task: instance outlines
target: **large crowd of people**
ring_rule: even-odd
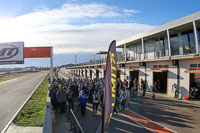
[[[54,80],[51,84],[49,88],[49,96],[51,99],[52,109],[56,111],[59,111],[61,114],[64,113],[70,109],[74,110],[75,101],[77,104],[77,111],[81,110],[80,111],[82,116],[86,115],[86,104],[88,103],[92,104],[92,115],[94,116],[97,114],[98,110],[102,111],[103,107],[103,101],[104,93],[105,81],[102,79],[90,79],[84,78],[86,79],[80,78],[69,78],[67,79],[59,78],[56,80],[55,78]],[[141,96],[145,96],[146,87],[145,82],[142,78],[141,82],[139,86],[137,79],[130,80],[130,81],[126,80],[125,79],[123,83],[120,79],[117,80],[115,105],[113,113],[117,113],[120,111],[125,110],[129,108],[129,103],[132,96],[136,101],[137,97],[138,87],[140,86],[141,87],[143,91],[143,95]]]

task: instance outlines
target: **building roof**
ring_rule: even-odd
[[[144,37],[145,37],[161,32],[168,30],[166,29],[171,29],[179,26],[182,25],[189,23],[193,21],[200,20],[200,11],[196,12],[187,16],[177,19],[168,23],[164,24],[160,26],[155,27],[149,30],[135,35],[125,39],[118,42],[117,43],[117,47],[119,48],[123,47],[124,44],[139,40]]]
[[[100,51],[95,54],[107,54],[107,51]]]

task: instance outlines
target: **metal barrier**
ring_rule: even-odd
[[[70,109],[68,113],[69,113],[68,117],[69,116],[70,127],[70,131],[72,131],[72,133],[84,133],[83,129],[82,128],[75,115],[74,114],[72,109]]]

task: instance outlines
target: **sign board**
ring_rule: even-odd
[[[24,47],[24,58],[50,58],[51,56],[51,47]]]
[[[0,43],[0,65],[15,64],[24,64],[24,59],[23,55],[24,43],[22,42],[9,42],[7,43]]]

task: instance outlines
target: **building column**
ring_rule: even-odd
[[[169,29],[167,29],[167,35],[168,41],[168,45],[169,57],[171,57],[171,50],[170,37]]]
[[[195,21],[193,21],[193,26],[195,39],[196,49],[196,54],[199,54],[199,47],[198,36],[197,32],[198,34]]]
[[[125,63],[127,60],[127,55],[126,44],[124,44],[124,51],[125,59]]]
[[[142,53],[143,55],[142,60],[146,59],[145,58],[144,45],[144,38],[142,36],[141,40],[142,44]]]

